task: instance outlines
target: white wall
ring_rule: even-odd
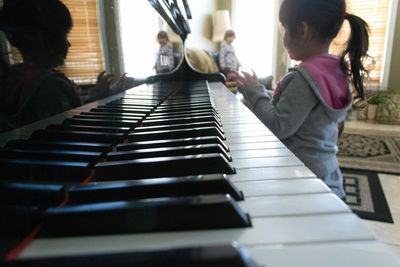
[[[214,44],[211,40],[212,32],[212,17],[215,11],[215,0],[189,0],[188,3],[191,10],[192,15],[193,19],[189,21],[189,25],[192,33],[188,35],[186,46],[188,48],[197,48],[210,50],[214,50]],[[181,11],[184,12],[184,10]]]

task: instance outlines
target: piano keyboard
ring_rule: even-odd
[[[1,136],[0,168],[2,175],[0,187],[2,210],[8,217],[7,229],[0,232],[5,241],[0,243],[2,257],[12,255],[16,257],[9,264],[51,264],[62,261],[67,266],[89,262],[95,258],[104,265],[143,264],[142,259],[154,259],[176,266],[251,266],[255,263],[262,266],[398,266],[398,260],[325,185],[298,159],[242,104],[221,83],[195,82],[163,82],[138,87],[121,94],[75,109]],[[11,250],[29,234],[36,236],[21,251]],[[252,261],[243,249],[251,254]]]

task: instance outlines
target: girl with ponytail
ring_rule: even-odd
[[[321,179],[326,183],[337,196],[344,198],[345,194],[342,184],[343,180],[336,157],[337,152],[338,124],[344,120],[347,111],[352,105],[353,100],[349,85],[349,80],[353,83],[355,98],[364,99],[363,77],[367,74],[363,64],[363,58],[367,56],[369,40],[367,23],[358,16],[347,13],[345,0],[284,0],[279,10],[279,19],[285,31],[283,41],[285,47],[291,59],[302,61],[299,65],[291,69],[279,82],[273,94],[266,91],[264,87],[260,85],[255,74],[243,73],[232,71],[228,74],[228,80],[236,81],[251,109],[258,117],[279,139]],[[346,48],[340,57],[329,54],[329,48],[332,41],[337,35],[343,24],[344,19],[349,21],[351,32]]]

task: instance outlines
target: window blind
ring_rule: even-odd
[[[98,74],[104,70],[103,54],[100,39],[97,8],[97,0],[61,0],[68,8],[71,14],[73,22],[73,27],[68,35],[68,39],[71,44],[67,57],[63,66],[57,68],[64,73],[68,78],[81,85],[88,84],[92,84],[96,83]],[[22,58],[17,49],[12,47],[11,52],[14,62],[21,62]]]
[[[367,69],[370,70],[369,77],[365,82],[372,84],[378,84],[380,81],[384,62],[385,44],[386,39],[390,0],[371,0],[367,1],[363,0],[346,0],[347,6],[347,12],[361,17],[368,23],[370,30],[370,39],[369,37],[370,45],[368,54],[372,57],[364,63]],[[339,55],[344,50],[350,33],[350,28],[347,19],[338,35],[333,41],[331,47],[331,53]]]

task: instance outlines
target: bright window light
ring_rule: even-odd
[[[129,77],[146,77],[155,74],[154,66],[158,49],[158,44],[156,38],[158,31],[158,26],[157,13],[149,3],[148,1],[119,0],[119,7],[122,49],[124,60],[124,68]]]
[[[273,67],[275,59],[274,54],[274,47],[277,23],[276,8],[276,0],[253,0],[251,1],[241,0],[234,1],[233,27],[236,34],[236,39],[233,44],[236,50],[237,57],[245,71],[248,71],[250,68],[254,70],[259,77],[270,75],[273,75]]]

